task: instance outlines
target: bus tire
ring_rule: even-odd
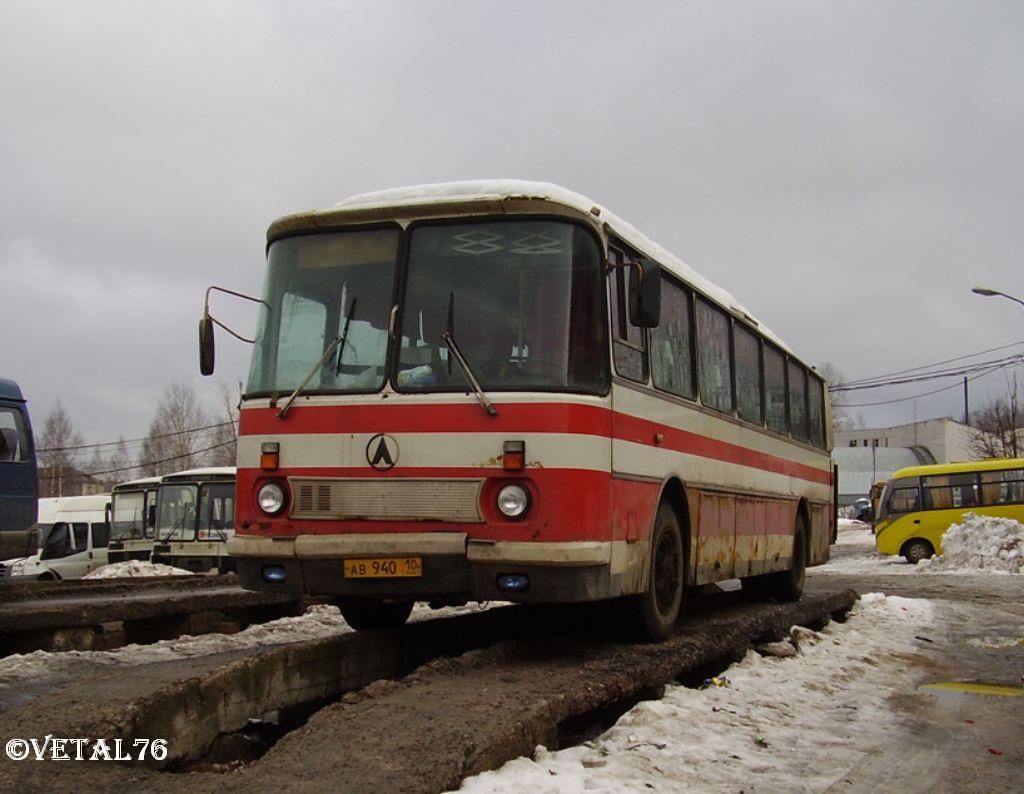
[[[918,538],[909,541],[905,543],[901,551],[902,554],[909,564],[915,565],[922,560],[930,558],[935,554],[934,549],[929,541]]]
[[[671,634],[681,609],[684,579],[684,564],[685,554],[679,520],[675,510],[664,501],[659,507],[651,540],[650,564],[647,591],[631,599],[631,616],[635,627],[642,639],[653,642],[663,641]]]
[[[414,605],[412,601],[404,602],[393,602],[370,598],[344,598],[336,600],[336,604],[347,623],[355,630],[365,630],[401,626],[407,621]]]

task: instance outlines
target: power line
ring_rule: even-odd
[[[872,407],[893,404],[915,400],[923,397],[950,390],[960,388],[961,384],[959,382],[946,386],[937,389],[908,397],[868,403],[848,404],[839,406],[840,409],[851,408]],[[967,379],[971,382],[1006,367],[995,367]]]
[[[830,393],[837,393],[878,388],[939,379],[966,375],[984,370],[991,370],[1014,366],[1024,363],[1024,355],[1017,354],[1008,357],[981,362],[970,366],[936,372],[932,372],[910,377],[874,382],[861,382],[856,385],[840,384],[830,388]]]
[[[99,447],[115,447],[125,444],[135,444],[139,442],[153,441],[157,438],[170,438],[176,435],[184,435],[191,432],[201,432],[205,430],[211,430],[217,427],[224,427],[235,424],[233,419],[225,422],[217,422],[217,424],[209,424],[202,427],[188,427],[183,430],[176,430],[172,432],[160,433],[156,435],[142,435],[137,438],[120,438],[115,442],[100,442],[96,444],[80,444],[73,447],[48,447],[36,450],[37,453],[44,452],[72,452],[76,450],[90,450]]]
[[[84,476],[91,478],[101,475],[117,473],[154,466],[189,457],[202,454],[234,444],[237,440],[233,439],[212,446],[159,460],[143,462],[133,465],[120,467],[107,470],[92,472],[78,472]]]
[[[857,379],[829,387],[831,391],[834,387],[843,387],[857,385],[868,382],[872,382],[887,378],[895,377],[952,363],[986,354],[1024,345],[1022,341],[1008,344],[934,363],[870,377]]]

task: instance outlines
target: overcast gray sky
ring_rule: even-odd
[[[171,381],[188,381],[212,408],[217,382],[197,375],[196,327],[208,283],[259,292],[267,224],[282,214],[331,204],[351,194],[400,185],[471,178],[514,177],[557,182],[609,207],[736,296],[810,363],[832,362],[848,379],[890,372],[1024,340],[1024,311],[1009,301],[971,295],[978,283],[1024,297],[1024,2],[485,2],[62,2],[4,0],[0,8],[0,375],[22,383],[38,429],[59,397],[88,441],[145,435],[158,393]],[[246,377],[249,348],[220,335],[217,378],[232,384]],[[918,418],[961,413],[963,393],[957,388],[916,401]],[[870,425],[911,421],[916,406],[910,402],[859,410]],[[941,383],[857,395],[852,402],[870,402],[929,391]],[[1003,373],[973,383],[976,402],[1007,389]],[[251,332],[254,315],[220,301],[217,309]]]

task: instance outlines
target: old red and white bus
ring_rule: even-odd
[[[801,593],[805,566],[826,561],[834,525],[829,409],[824,382],[732,297],[598,204],[555,185],[507,180],[422,186],[357,196],[329,209],[287,216],[273,223],[268,232],[268,269],[239,429],[237,532],[229,547],[245,587],[336,596],[347,621],[360,628],[402,623],[416,600],[450,603],[471,600],[574,602],[625,597],[639,629],[653,639],[668,635],[686,587],[739,577],[753,591],[793,599]],[[212,321],[208,314],[199,327],[205,372],[212,370]]]

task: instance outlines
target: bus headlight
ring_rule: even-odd
[[[258,504],[261,510],[266,513],[272,515],[281,511],[285,503],[285,496],[283,488],[279,484],[270,482],[263,485],[258,492]]]
[[[497,506],[499,511],[508,518],[519,518],[527,512],[530,502],[529,494],[526,488],[520,484],[509,484],[500,489],[497,496]]]

